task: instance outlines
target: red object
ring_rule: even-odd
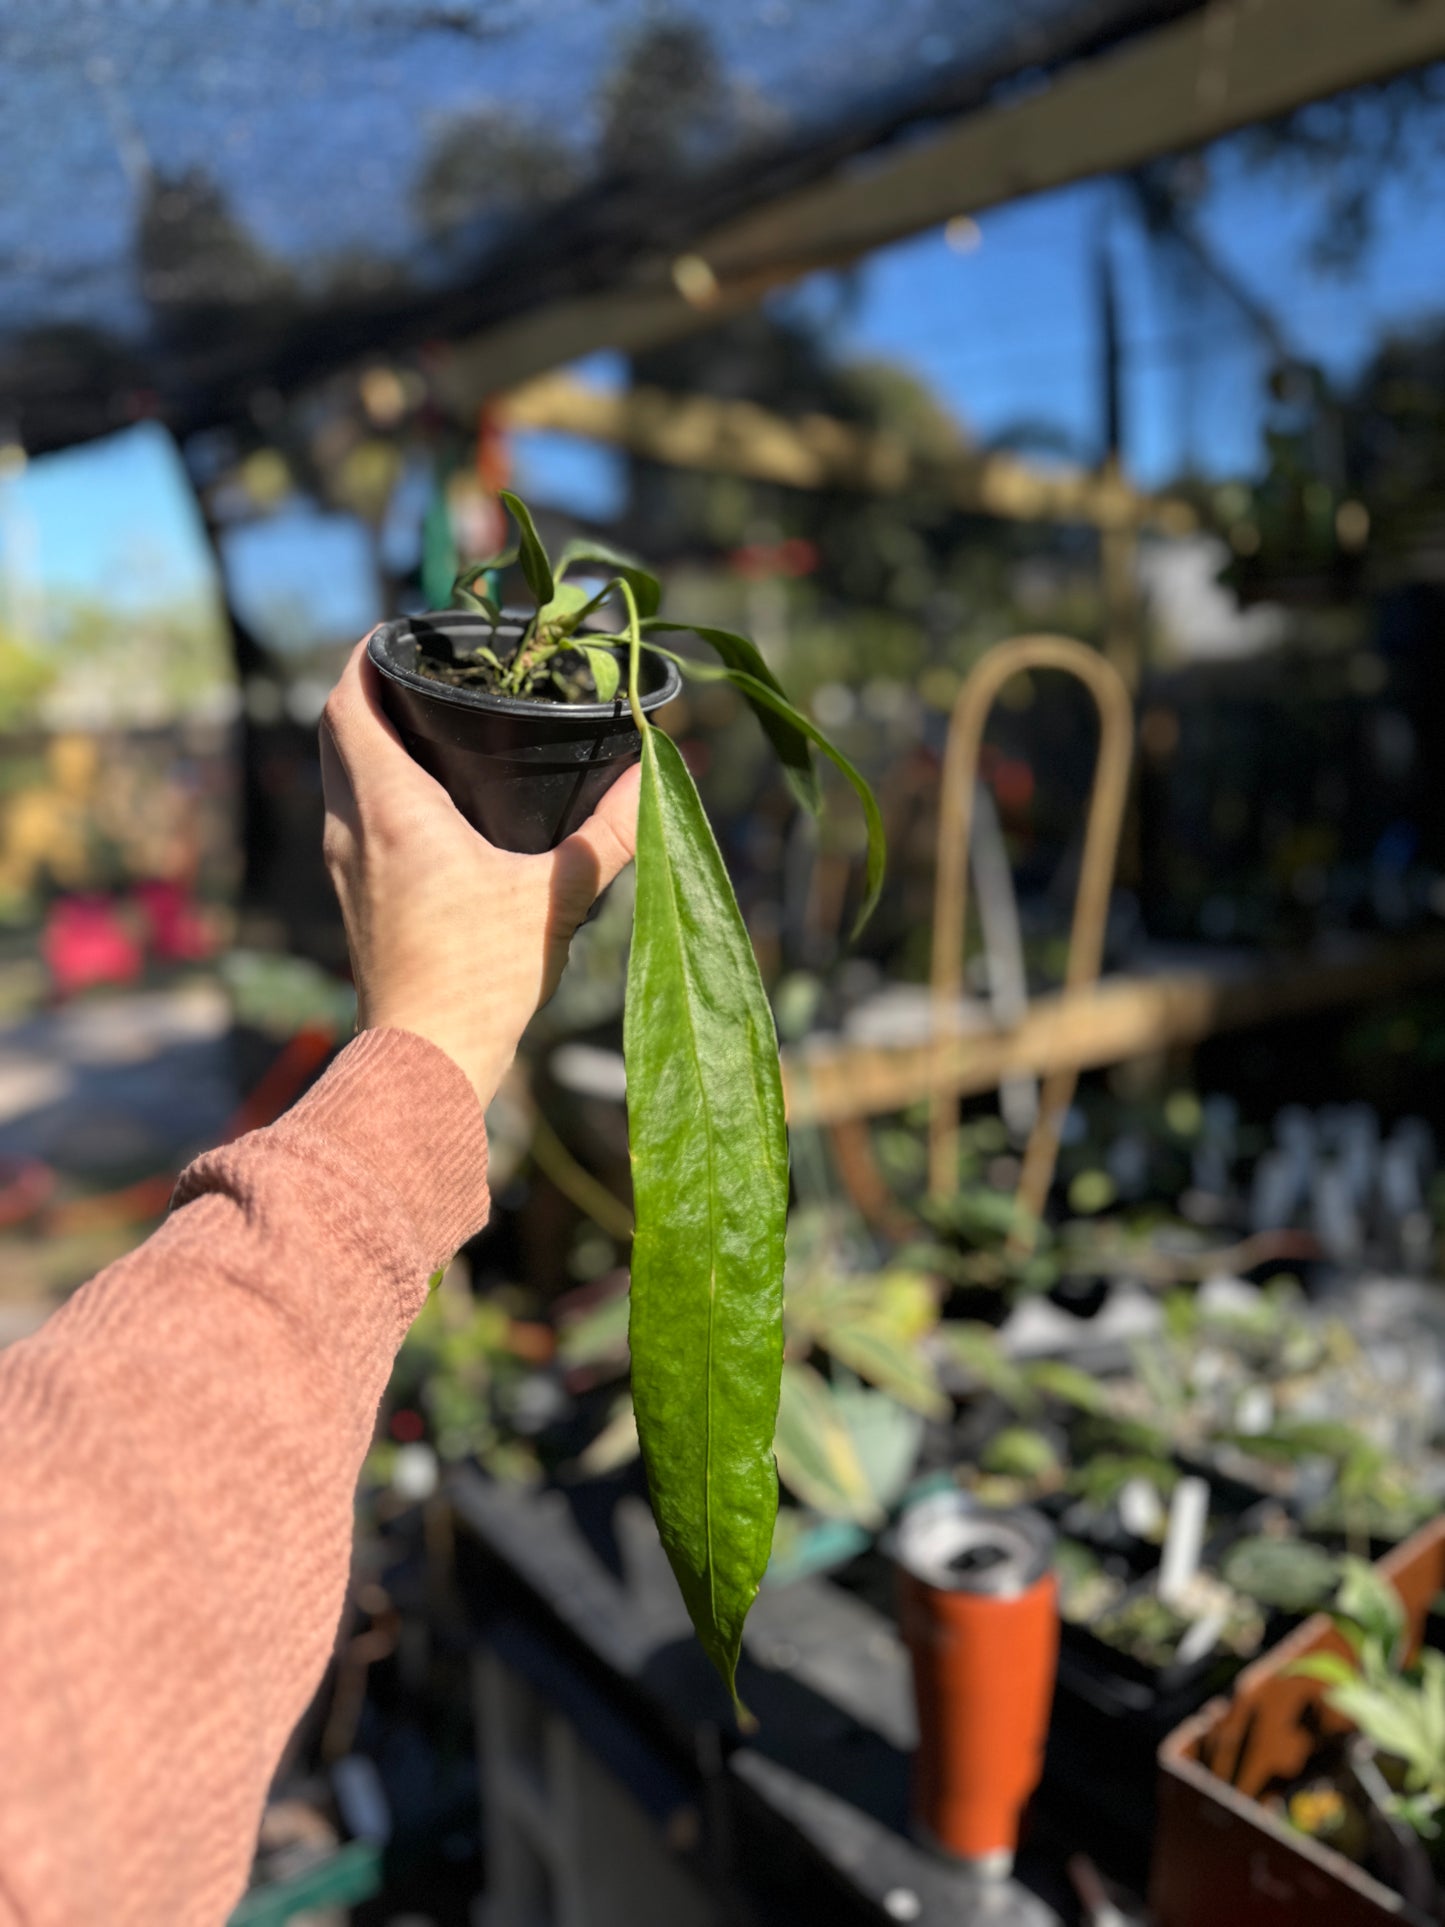
[[[337,1045],[333,1032],[317,1027],[303,1027],[288,1040],[274,1061],[229,1120],[220,1138],[226,1144],[276,1121],[297,1096],[306,1080],[322,1065]],[[164,1214],[177,1182],[174,1173],[162,1173],[109,1193],[63,1203],[52,1212],[49,1226],[54,1232],[141,1222]]]
[[[0,1159],[0,1230],[13,1228],[39,1215],[49,1201],[56,1187],[56,1174],[38,1159]]]
[[[132,983],[140,976],[143,961],[141,946],[122,921],[113,902],[105,897],[76,896],[61,899],[53,906],[45,922],[40,947],[56,994],[65,997],[95,986]]]
[[[946,1853],[1002,1873],[1011,1865],[1024,1808],[1040,1780],[1056,1671],[1059,1639],[1057,1584],[1053,1569],[1037,1570],[1052,1541],[1046,1527],[1032,1515],[977,1513],[960,1494],[943,1494],[912,1509],[927,1527],[960,1527],[971,1551],[1004,1547],[1017,1528],[1018,1546],[999,1555],[1014,1562],[1008,1571],[983,1564],[976,1590],[964,1575],[954,1584],[932,1583],[922,1576],[931,1560],[909,1560],[899,1571],[901,1629],[912,1656],[920,1740],[914,1764],[913,1819],[919,1832]],[[900,1559],[907,1559],[911,1520],[900,1530]],[[938,1577],[952,1580],[946,1553]]]
[[[497,495],[511,480],[511,454],[507,432],[493,403],[484,402],[477,412],[476,472],[482,487],[489,495]],[[498,512],[505,532],[505,521]]]
[[[800,577],[814,573],[819,566],[820,556],[816,545],[805,538],[794,537],[775,544],[748,544],[733,550],[728,558],[734,572],[751,579],[762,579],[775,576]]]
[[[136,885],[134,896],[146,923],[150,948],[156,957],[166,962],[189,962],[205,960],[214,953],[216,946],[214,935],[187,889],[178,883],[162,880],[152,880]]]
[[[1002,758],[996,767],[993,782],[994,792],[999,808],[1006,813],[1018,813],[1027,809],[1035,794],[1035,778],[1028,764],[1014,759]]]
[[[276,1121],[295,1099],[309,1076],[323,1065],[336,1046],[336,1037],[330,1029],[317,1026],[304,1026],[293,1034],[227,1124],[221,1141],[228,1143],[254,1130],[263,1128]]]

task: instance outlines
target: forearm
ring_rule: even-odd
[[[463,1074],[437,1049],[403,1032],[373,1032],[354,1043],[312,1093],[279,1124],[202,1159],[182,1179],[171,1218],[149,1242],[84,1288],[39,1334],[0,1357],[0,1890],[0,1921],[146,1927],[219,1923],[241,1892],[270,1773],[329,1656],[347,1581],[355,1482],[398,1343],[424,1299],[427,1275],[486,1219],[485,1142],[479,1106]]]

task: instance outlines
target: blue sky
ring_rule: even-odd
[[[1094,181],[982,215],[976,251],[956,254],[935,230],[870,259],[838,340],[844,352],[892,359],[922,375],[974,433],[987,440],[1028,421],[1050,431],[1082,459],[1093,459],[1101,441],[1097,256],[1106,247],[1115,263],[1123,315],[1126,461],[1140,482],[1159,484],[1188,464],[1220,476],[1249,472],[1260,460],[1264,355],[1258,340],[1224,302],[1174,287],[1114,183]],[[1419,172],[1394,182],[1381,194],[1377,235],[1352,278],[1341,281],[1310,264],[1308,241],[1320,218],[1320,197],[1289,175],[1251,173],[1237,148],[1216,149],[1201,225],[1220,256],[1271,312],[1291,349],[1348,380],[1386,332],[1445,315],[1445,198],[1425,193]],[[111,594],[136,603],[196,592],[213,582],[198,518],[177,454],[160,430],[140,426],[102,444],[36,460],[0,497],[0,584]],[[317,631],[331,638],[366,626],[375,596],[354,529],[299,512],[235,545],[232,579],[251,607],[312,605]],[[618,465],[604,452],[545,435],[519,439],[516,482],[523,492],[603,517],[617,497]],[[595,378],[618,379],[617,361],[603,355],[588,366]],[[826,287],[800,296],[828,301]]]
[[[216,579],[205,541],[202,519],[171,437],[159,428],[145,423],[101,441],[36,459],[16,479],[0,483],[0,594],[6,584],[97,595],[136,607],[212,593]]]

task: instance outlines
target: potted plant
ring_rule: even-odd
[[[596,542],[570,544],[553,565],[522,502],[503,495],[519,531],[516,549],[468,570],[457,582],[461,611],[385,624],[368,645],[401,736],[481,831],[525,852],[553,846],[631,762],[641,760],[635,907],[624,1029],[635,1216],[629,1333],[636,1426],[658,1528],[700,1640],[732,1691],[744,1620],[768,1562],[778,1499],[773,1447],[782,1363],[782,1284],[789,1153],[773,1016],[721,856],[682,756],[650,718],[676,688],[677,670],[730,681],[757,715],[796,795],[811,810],[820,805],[812,748],[821,749],[856,790],[868,823],[864,921],[881,887],[884,857],[881,815],[865,779],[787,699],[751,641],[718,628],[691,629],[720,659],[716,667],[683,660],[657,639],[688,626],[660,619],[661,586],[645,567]],[[530,613],[515,618],[499,600],[503,572],[516,563],[533,601]],[[612,610],[611,629],[587,628]]]
[[[1151,1910],[1161,1927],[1212,1927],[1216,1921],[1267,1917],[1279,1927],[1439,1921],[1439,1898],[1410,1883],[1420,1870],[1421,1852],[1406,1852],[1408,1830],[1423,1838],[1426,1859],[1438,1854],[1436,1796],[1445,1784],[1445,1701],[1440,1663],[1419,1655],[1428,1618],[1445,1578],[1445,1519],[1437,1519],[1372,1569],[1349,1561],[1339,1604],[1349,1610],[1343,1621],[1317,1614],[1241,1675],[1230,1698],[1213,1701],[1169,1736],[1159,1754],[1159,1821],[1151,1883]]]
[[[1411,1659],[1405,1602],[1388,1579],[1362,1561],[1348,1558],[1333,1620],[1350,1654],[1319,1652],[1297,1662],[1294,1673],[1324,1683],[1326,1705],[1356,1730],[1324,1785],[1297,1790],[1285,1809],[1291,1825],[1314,1837],[1325,1837],[1365,1865],[1372,1866],[1392,1885],[1439,1921],[1445,1913],[1445,1653],[1425,1645]]]

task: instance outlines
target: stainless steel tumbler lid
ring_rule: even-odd
[[[961,1491],[941,1491],[919,1500],[904,1513],[893,1535],[891,1549],[895,1561],[920,1582],[941,1591],[974,1593],[1001,1598],[1016,1597],[1034,1584],[1053,1563],[1054,1529],[1041,1514],[1023,1508],[996,1511],[980,1507]]]

